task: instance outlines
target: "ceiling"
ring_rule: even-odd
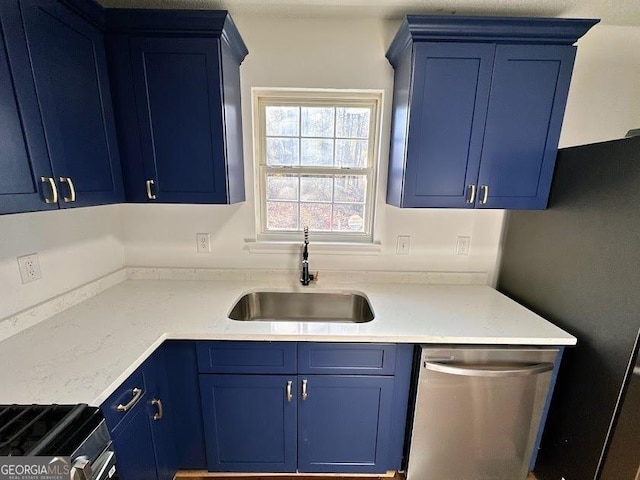
[[[222,9],[229,10],[232,14],[244,15],[292,17],[309,16],[362,16],[390,19],[398,19],[409,13],[422,14],[494,15],[517,16],[538,16],[584,18],[600,18],[604,24],[640,26],[640,0],[97,0],[102,6],[117,8],[171,8]]]

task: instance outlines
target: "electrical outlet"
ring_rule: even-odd
[[[397,239],[397,248],[396,253],[399,255],[409,255],[410,251],[410,236],[398,236]]]
[[[210,234],[208,233],[197,233],[196,237],[197,239],[197,253],[210,253],[211,249]]]
[[[456,255],[469,255],[471,237],[469,236],[458,236],[457,238],[456,249]]]
[[[41,279],[42,275],[39,262],[39,258],[37,253],[27,255],[23,256],[17,258],[21,279],[23,284],[35,281]]]

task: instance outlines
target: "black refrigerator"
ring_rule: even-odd
[[[578,345],[565,350],[534,471],[538,480],[640,480],[640,369],[636,365],[640,319],[640,136],[559,150],[548,209],[543,211],[512,211],[507,214],[498,289],[504,293],[577,337]]]

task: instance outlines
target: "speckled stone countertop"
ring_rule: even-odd
[[[329,279],[308,287],[301,287],[293,277],[289,280],[126,280],[0,342],[0,403],[88,403],[97,406],[166,339],[208,339],[353,342],[376,342],[503,345],[574,345],[577,339],[488,286],[482,285],[445,285],[398,283],[342,283]],[[357,292],[367,295],[376,316],[372,322],[360,324],[307,322],[244,322],[229,320],[227,316],[235,301],[245,293],[254,290]]]

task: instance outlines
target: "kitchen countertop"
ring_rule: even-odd
[[[3,367],[0,373],[0,403],[86,403],[98,405],[166,339],[209,340],[213,339],[248,340],[427,343],[519,345],[575,345],[575,338],[490,287],[481,285],[443,285],[366,283],[348,284],[325,282],[303,288],[295,281],[193,281],[171,280],[127,280],[0,342],[0,357]],[[300,322],[243,322],[228,320],[227,315],[236,300],[246,292],[266,289],[296,291],[354,291],[364,293],[369,299],[375,314],[375,320],[364,324]]]

